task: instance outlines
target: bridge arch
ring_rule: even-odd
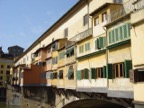
[[[62,107],[63,108],[127,108],[122,105],[120,105],[108,102],[102,100],[92,99],[83,99],[75,101],[74,101],[70,103],[69,103]]]

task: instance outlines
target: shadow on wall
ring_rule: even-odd
[[[84,100],[80,100],[72,102],[64,106],[63,108],[125,108],[125,107],[111,103],[99,100],[91,99],[82,99]]]

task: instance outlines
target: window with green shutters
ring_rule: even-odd
[[[95,49],[99,49],[107,47],[106,46],[106,37],[100,37],[96,39],[95,42]]]
[[[84,79],[89,79],[89,70],[88,69],[84,69]]]
[[[129,38],[130,36],[130,25],[131,24],[128,23],[124,24],[118,27],[113,29],[114,30],[110,30],[108,33],[108,39],[109,37],[108,41],[109,39],[109,44],[113,44],[124,40]]]
[[[103,78],[106,78],[106,66],[103,66]]]

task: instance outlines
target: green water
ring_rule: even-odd
[[[5,102],[0,102],[0,108],[20,108],[20,106],[7,106]]]

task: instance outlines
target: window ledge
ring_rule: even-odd
[[[130,38],[128,38],[128,39],[120,41],[116,43],[110,45],[106,48],[111,49],[117,47],[130,42]]]
[[[106,52],[106,49],[101,49],[101,50],[93,52],[89,54],[84,55],[76,58],[80,60],[81,59],[89,58],[87,57],[93,56]]]

